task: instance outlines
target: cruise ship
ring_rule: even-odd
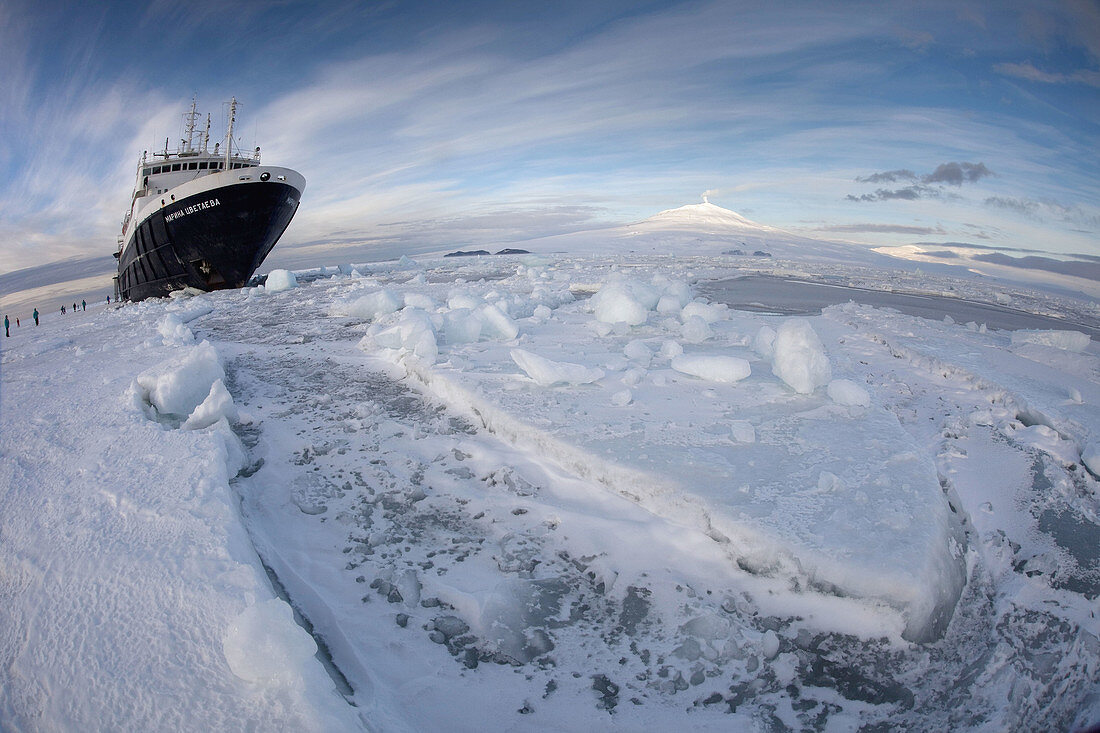
[[[195,100],[184,117],[184,133],[175,151],[169,151],[167,139],[163,151],[144,152],[137,167],[136,183],[118,241],[118,271],[114,285],[116,299],[133,301],[162,296],[189,287],[205,291],[245,286],[284,232],[296,212],[306,183],[302,174],[288,168],[260,165],[260,147],[243,153],[232,138],[238,100],[229,101],[227,130],[224,141],[210,149],[210,115],[206,116],[205,129],[199,129]]]

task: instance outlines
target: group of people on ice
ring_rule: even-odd
[[[87,301],[82,299],[78,305],[75,301],[72,305],[72,312],[82,311],[86,311],[87,307]],[[10,337],[10,330],[11,322],[9,316],[5,314],[4,319],[5,337]],[[32,316],[36,326],[40,325],[40,315],[38,309],[34,308]],[[60,308],[61,315],[67,314],[66,305],[63,304]],[[15,324],[17,328],[21,325],[19,317],[15,317]],[[110,296],[107,296],[107,302],[109,305],[111,301]]]

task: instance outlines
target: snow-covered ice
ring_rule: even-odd
[[[853,300],[813,311],[730,307],[707,284],[749,274],[825,279],[835,284],[893,283],[1096,322],[1095,304],[968,280],[890,273],[828,246],[814,265],[792,257],[800,241],[707,204],[664,213],[581,255],[597,234],[530,243],[535,255],[366,263],[270,276],[264,287],[91,310],[18,330],[4,343],[0,413],[0,727],[16,729],[592,730],[835,730],[871,727],[974,730],[1073,729],[1100,721],[1099,554],[1100,348],[1081,331],[1005,331],[951,318],[920,318]],[[723,256],[722,251],[768,249],[771,257]]]

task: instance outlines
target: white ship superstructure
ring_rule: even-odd
[[[292,169],[261,165],[259,147],[246,155],[235,149],[233,138],[237,102],[230,101],[226,139],[210,148],[210,116],[201,132],[195,128],[199,116],[194,102],[185,117],[185,132],[174,152],[168,149],[167,139],[164,150],[142,156],[129,209],[123,221],[118,250],[119,270],[115,287],[117,297],[132,300],[161,295],[187,286],[207,290],[244,286],[278,240],[296,211],[305,183],[304,177]]]

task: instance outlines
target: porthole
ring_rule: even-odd
[[[261,173],[260,177],[260,180],[265,182],[269,180],[270,178],[270,173],[265,171],[266,172]]]

